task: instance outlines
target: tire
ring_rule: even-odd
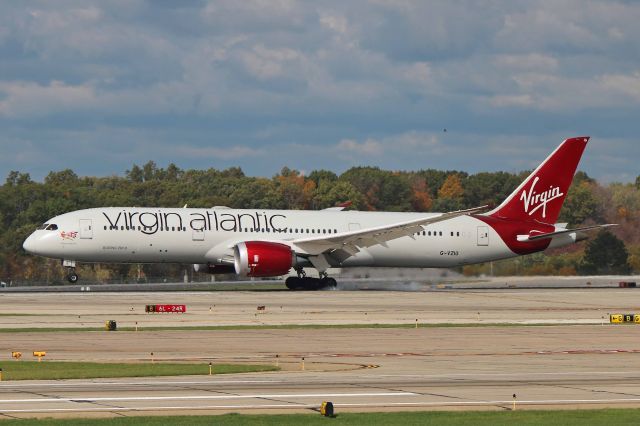
[[[79,277],[76,272],[72,272],[67,275],[67,281],[68,279],[69,283],[74,284],[78,282],[79,278]]]
[[[300,279],[296,277],[290,277],[285,280],[285,284],[288,289],[291,290],[297,290],[301,289],[301,279]]]
[[[326,287],[332,288],[336,288],[337,286],[337,281],[333,278],[326,278],[325,282]]]

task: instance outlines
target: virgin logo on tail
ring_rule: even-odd
[[[542,207],[542,217],[546,219],[546,207],[549,202],[564,195],[561,191],[559,187],[550,186],[548,190],[539,193],[534,190],[540,178],[536,176],[528,192],[526,189],[522,192],[520,199],[524,205],[524,211],[531,216]]]

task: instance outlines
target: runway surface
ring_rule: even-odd
[[[604,312],[640,312],[639,291],[622,289],[542,290],[460,291],[412,294],[391,292],[266,293],[98,294],[61,298],[54,294],[1,295],[0,301],[4,314],[0,328],[14,328],[22,322],[35,326],[77,325],[77,312],[88,325],[100,323],[106,316],[121,323],[173,325],[245,323],[249,324],[318,323],[410,323],[420,314],[419,328],[362,328],[211,330],[177,330],[98,332],[75,331],[2,333],[0,352],[47,350],[47,360],[148,362],[152,351],[157,361],[264,363],[278,363],[283,371],[255,374],[154,378],[0,382],[0,413],[7,417],[58,416],[102,416],[152,414],[198,414],[232,412],[289,412],[314,410],[325,400],[332,401],[338,410],[511,409],[515,393],[517,408],[640,406],[640,325],[601,325]],[[147,299],[164,303],[169,297],[187,303],[187,315],[151,315],[138,311]],[[545,326],[489,325],[485,322],[557,323]],[[449,321],[469,324],[463,327],[427,327],[423,324]],[[257,314],[255,303],[266,304],[267,314]],[[215,300],[215,308],[209,313],[209,303]],[[567,325],[562,322],[584,322],[580,325]]]

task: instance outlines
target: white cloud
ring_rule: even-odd
[[[276,49],[269,49],[262,45],[258,45],[250,49],[240,53],[240,57],[244,65],[250,74],[261,80],[279,77],[287,76],[287,70],[293,62],[301,59],[301,55],[293,49],[284,48]]]
[[[400,153],[406,153],[421,154],[427,152],[431,154],[437,151],[439,153],[443,150],[443,146],[439,138],[433,134],[412,131],[395,135],[391,135],[380,139],[368,138],[360,142],[353,139],[341,139],[333,149],[340,155],[358,159],[362,156],[375,157],[381,157],[384,155],[392,155]]]
[[[534,101],[531,95],[527,94],[523,94],[521,95],[498,95],[492,96],[489,100],[490,104],[497,107],[511,107],[509,106],[525,107],[534,106]]]
[[[367,139],[362,142],[358,142],[352,139],[344,139],[339,142],[335,148],[339,154],[354,154],[358,156],[380,156],[383,152],[383,147],[381,143],[373,139]]]
[[[558,68],[559,62],[555,57],[539,53],[530,53],[528,54],[505,54],[496,56],[495,61],[497,67],[507,67],[511,69],[529,71],[533,70],[546,71],[553,71]]]
[[[627,98],[632,98],[635,102],[640,102],[640,70],[631,74],[614,74],[602,76],[602,83],[604,87],[612,90]]]
[[[93,106],[96,101],[96,95],[92,87],[88,85],[67,85],[59,81],[53,81],[45,86],[30,82],[0,82],[0,114],[11,117],[20,116],[33,116],[50,115],[60,111],[77,110]]]

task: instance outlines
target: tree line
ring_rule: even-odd
[[[324,209],[350,200],[352,210],[442,212],[500,203],[516,188],[529,173],[486,172],[473,174],[452,170],[389,171],[374,167],[354,167],[339,175],[329,170],[315,170],[306,175],[286,167],[271,178],[247,176],[240,168],[194,170],[182,170],[173,163],[163,168],[150,161],[141,166],[135,164],[122,176],[80,177],[71,169],[50,172],[41,183],[32,180],[28,174],[17,171],[10,172],[0,190],[0,278],[4,281],[53,281],[62,279],[63,271],[55,262],[24,254],[21,244],[37,226],[53,216],[78,209],[113,206],[164,207],[207,207],[224,205],[234,208],[279,209]],[[632,184],[614,183],[603,185],[582,172],[578,172],[571,187],[559,220],[575,226],[599,223],[617,223],[621,225],[589,242],[494,264],[493,272],[501,274],[575,274],[640,272],[640,177]],[[173,279],[179,277],[184,269],[176,265],[87,265],[82,273],[99,281],[139,279],[143,276],[166,276]],[[488,265],[468,265],[460,270],[469,275],[488,273]]]

